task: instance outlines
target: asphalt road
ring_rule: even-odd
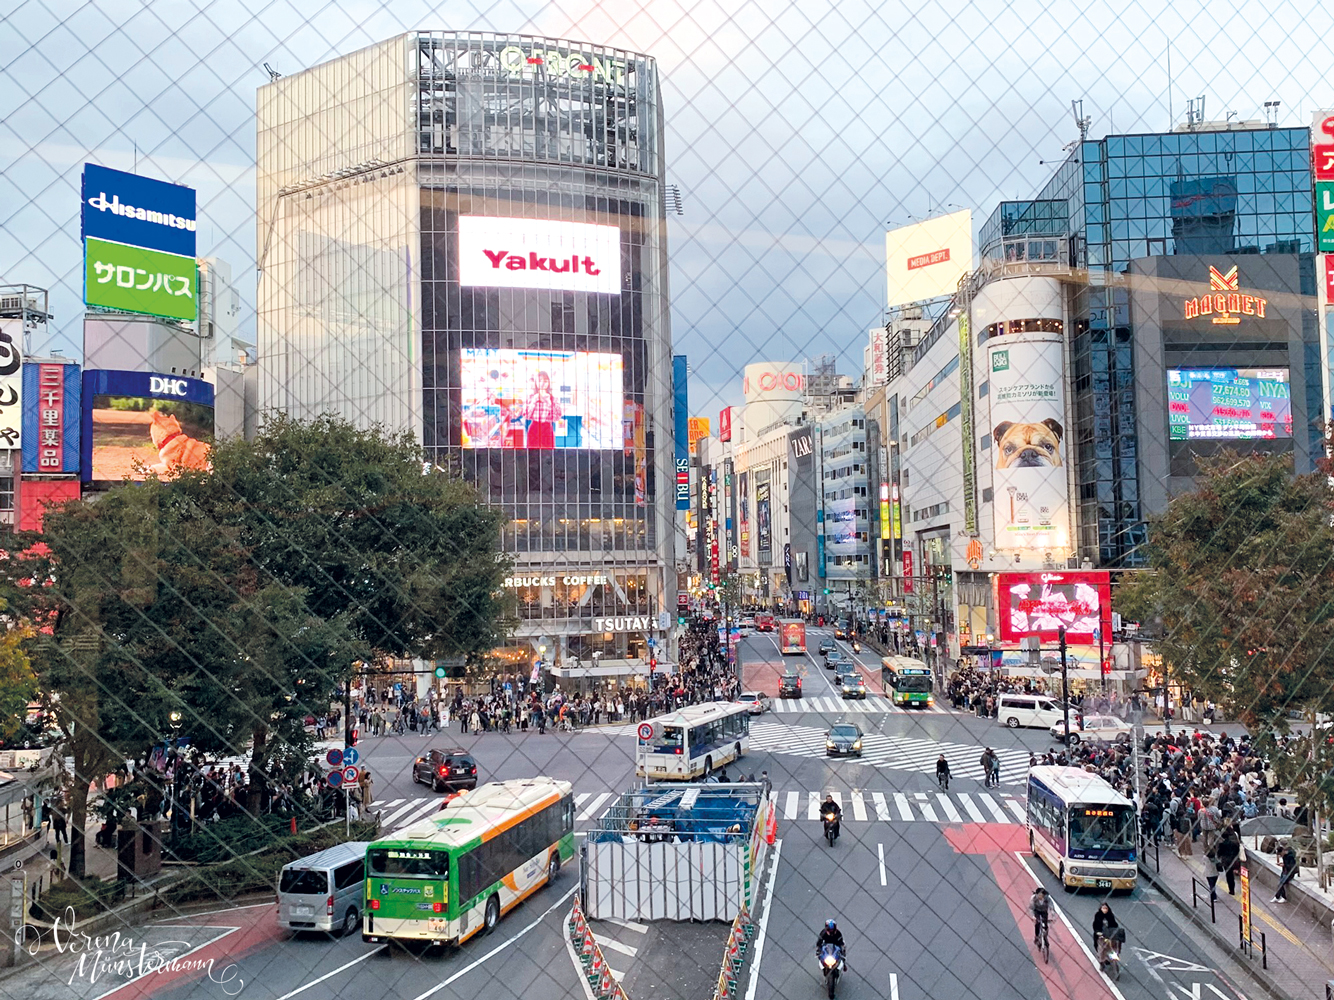
[[[820,985],[812,947],[823,919],[837,918],[849,941],[851,970],[841,984],[840,997],[929,998],[1132,1000],[1139,997],[1234,1000],[1229,960],[1191,935],[1171,905],[1146,888],[1110,901],[1130,935],[1124,974],[1115,987],[1099,977],[1084,947],[1098,896],[1062,894],[1053,875],[1028,855],[1020,819],[1027,752],[1053,746],[1045,731],[1013,731],[964,713],[842,706],[824,693],[816,710],[754,718],[752,748],[741,770],[769,773],[778,809],[781,844],[771,897],[759,912],[762,955],[746,1000],[817,996]],[[289,935],[277,929],[272,901],[210,914],[167,916],[124,931],[136,950],[212,962],[207,972],[135,976],[134,970],[89,979],[73,953],[46,956],[42,965],[0,983],[4,996],[101,998],[245,996],[263,1000],[334,998],[585,998],[566,949],[562,925],[578,875],[571,865],[553,889],[541,891],[505,918],[494,934],[445,951],[387,951],[353,936]],[[440,796],[410,782],[410,764],[425,748],[459,744],[475,753],[482,780],[548,774],[574,783],[577,831],[583,832],[633,778],[634,733],[628,724],[574,734],[457,734],[366,739],[361,746],[389,830],[436,809]],[[1028,944],[1032,929],[1024,910],[1035,879],[1048,885],[1069,925],[1053,919],[1050,966]],[[666,954],[643,931],[617,931],[618,949],[608,960],[631,984],[650,981],[646,966]],[[823,752],[823,731],[840,718],[858,723],[867,733],[864,759],[827,759]],[[844,811],[843,835],[833,849],[824,844],[814,805],[826,788],[840,796]],[[984,788],[976,761],[984,744],[996,748],[1006,762],[1001,788]],[[755,669],[782,662],[769,635],[744,640],[742,658]],[[959,763],[947,794],[939,791],[933,761],[942,751]],[[828,681],[810,660],[811,687]]]

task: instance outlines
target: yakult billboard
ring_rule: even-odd
[[[1059,336],[1018,334],[995,338],[987,344],[990,411],[990,425],[995,544],[997,549],[1069,549],[1069,535],[1066,467],[1065,388],[1063,370],[1063,342]]]
[[[548,220],[476,216],[459,216],[459,277],[461,286],[536,288],[616,294],[621,290],[620,229],[611,226]]]
[[[965,210],[916,224],[892,230],[886,233],[887,306],[892,307],[953,294],[962,276],[972,269],[973,239],[971,211]]]

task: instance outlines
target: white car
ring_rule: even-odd
[[[1104,715],[1090,715],[1084,717],[1082,727],[1075,722],[1068,743],[1072,745],[1088,740],[1098,740],[1108,742],[1129,742],[1133,736],[1133,726],[1116,716]],[[1052,738],[1059,742],[1065,742],[1065,729],[1064,720],[1051,726],[1050,731]]]
[[[737,699],[737,703],[748,706],[749,714],[754,715],[762,714],[770,708],[770,702],[766,695],[758,692],[742,692]]]

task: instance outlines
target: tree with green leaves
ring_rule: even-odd
[[[1158,644],[1171,678],[1218,703],[1228,714],[1252,726],[1285,728],[1289,711],[1309,718],[1334,712],[1334,494],[1326,471],[1294,477],[1289,455],[1240,455],[1230,451],[1201,461],[1195,489],[1172,498],[1166,511],[1151,521],[1148,550],[1149,572],[1134,575],[1121,589],[1117,600],[1125,612],[1156,625],[1162,636]]]

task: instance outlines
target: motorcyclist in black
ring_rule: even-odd
[[[820,809],[822,818],[827,816],[833,814],[833,825],[836,837],[840,831],[841,823],[841,808],[834,799],[832,792],[827,792],[825,799],[822,803]]]
[[[817,938],[816,945],[816,951],[817,955],[826,944],[832,944],[839,948],[846,961],[846,948],[842,933],[838,929],[836,923],[833,919],[828,919]]]

